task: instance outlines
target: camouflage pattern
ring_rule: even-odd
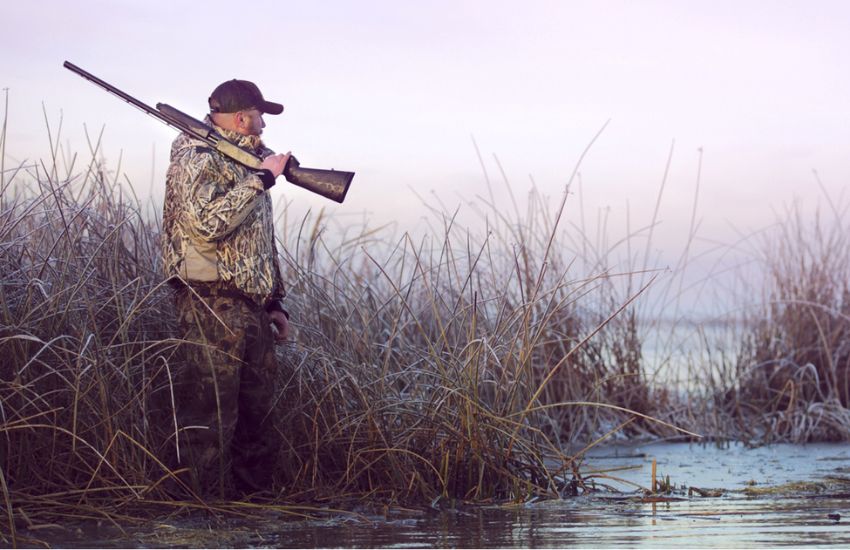
[[[258,174],[183,133],[173,142],[167,178],[163,220],[163,252],[166,275],[187,284],[176,285],[175,304],[180,329],[182,362],[175,375],[179,444],[173,450],[178,467],[189,467],[190,483],[198,495],[225,498],[236,495],[233,491],[248,492],[269,487],[280,439],[271,414],[277,366],[268,309],[285,294],[274,239],[272,203]],[[255,136],[244,136],[216,127],[217,131],[228,140],[264,158],[273,153]],[[208,116],[205,123],[213,125]]]
[[[234,296],[231,290],[219,283],[193,286],[200,298],[187,287],[176,290],[175,301],[179,325],[184,342],[181,346],[182,368],[177,371],[175,384],[179,430],[179,466],[190,466],[191,486],[198,495],[226,498],[234,495],[234,489],[244,494],[269,488],[280,442],[279,433],[274,424],[273,406],[277,365],[269,317],[265,310],[247,299]]]
[[[182,133],[172,144],[170,165],[167,173],[163,220],[164,238],[162,243],[166,276],[177,276],[186,281],[222,281],[231,284],[263,306],[284,296],[284,288],[274,238],[272,202],[259,176],[251,170],[220,154],[206,144]],[[215,126],[217,131],[230,141],[264,158],[274,153],[264,146],[259,136],[244,136]],[[208,116],[204,121],[214,127]]]

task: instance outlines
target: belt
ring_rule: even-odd
[[[242,300],[255,308],[260,306],[248,295],[229,284],[220,281],[210,282],[203,282],[193,281],[186,283],[179,279],[173,278],[168,282],[175,290],[184,291],[192,290],[202,297],[206,298],[217,297],[225,297]]]

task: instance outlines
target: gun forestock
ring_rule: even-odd
[[[230,142],[213,131],[213,147],[221,153],[246,166],[253,169],[258,170],[262,170],[262,160],[261,158]]]

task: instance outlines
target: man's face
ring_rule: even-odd
[[[238,132],[243,135],[250,135],[261,136],[265,123],[263,119],[262,112],[256,109],[252,109],[247,111],[242,111],[237,114],[237,122]]]

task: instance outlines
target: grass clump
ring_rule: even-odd
[[[830,201],[827,215],[818,210],[812,218],[804,217],[800,203],[791,205],[777,224],[761,235],[758,247],[758,257],[764,278],[761,300],[745,316],[738,345],[740,350],[726,370],[725,387],[715,398],[719,406],[741,430],[744,437],[759,441],[781,441],[796,442],[849,440],[850,436],[850,315],[850,242],[848,235],[846,206]]]

